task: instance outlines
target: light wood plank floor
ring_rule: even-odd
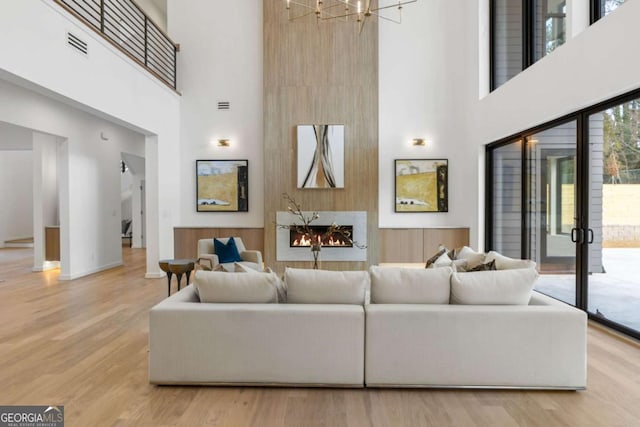
[[[0,404],[65,405],[66,426],[193,426],[208,425],[231,426],[576,426],[640,426],[640,347],[594,327],[589,327],[589,390],[581,392],[442,390],[295,389],[188,387],[159,387],[147,383],[147,353],[148,309],[166,296],[166,280],[144,280],[144,250],[124,249],[125,266],[69,282],[57,282],[57,272],[31,273],[31,249],[0,249]]]

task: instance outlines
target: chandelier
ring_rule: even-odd
[[[384,20],[400,24],[401,22],[401,14],[403,6],[407,4],[416,2],[418,0],[401,0],[397,1],[371,0],[285,0],[289,20],[291,21],[314,15],[317,22],[329,20],[339,20],[347,22],[352,21],[359,23],[360,30],[361,32],[367,18],[374,16]],[[395,8],[397,11],[394,17],[382,15],[380,11],[390,11]]]

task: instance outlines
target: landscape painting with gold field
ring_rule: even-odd
[[[395,212],[448,212],[448,159],[405,159],[395,161]]]
[[[197,212],[248,212],[248,160],[196,160],[197,191]]]

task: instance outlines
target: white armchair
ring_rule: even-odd
[[[227,271],[234,271],[234,263],[220,263],[218,257],[215,253],[214,244],[214,238],[198,240],[198,263],[202,268],[214,270],[219,265]],[[255,270],[262,271],[263,267],[262,255],[260,251],[256,250],[247,250],[241,238],[234,237],[235,242],[242,261],[239,263]],[[218,240],[226,244],[229,238],[218,238]]]

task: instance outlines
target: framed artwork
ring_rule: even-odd
[[[197,198],[197,212],[248,212],[248,160],[196,160]]]
[[[312,188],[344,188],[344,125],[298,125],[297,130],[297,188],[305,189]]]
[[[448,159],[396,159],[395,164],[395,212],[448,212]]]

